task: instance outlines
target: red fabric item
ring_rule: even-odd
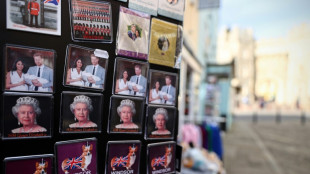
[[[33,15],[38,16],[39,15],[39,11],[40,7],[38,3],[36,2],[29,2],[28,5],[28,10],[30,10],[30,14]]]

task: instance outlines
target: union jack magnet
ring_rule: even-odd
[[[55,147],[57,171],[58,174],[81,173],[79,172],[86,173],[97,174],[97,150],[96,146],[97,141],[96,138],[88,138],[86,139],[72,140],[68,141],[56,142]]]
[[[23,156],[15,157],[8,157],[4,159],[5,169],[5,174],[25,173],[44,174],[52,174],[53,172],[53,154],[46,154],[42,155]]]
[[[147,155],[148,160],[147,165],[147,173],[150,174],[155,174],[153,173],[160,174],[169,174],[174,173],[176,172],[175,165],[175,155],[176,143],[173,141],[168,141],[170,142],[148,144]]]
[[[138,141],[133,140],[135,141],[112,141],[108,142],[107,147],[106,170],[106,174],[129,173],[132,174],[139,174],[140,155],[141,147],[141,142],[137,140]]]

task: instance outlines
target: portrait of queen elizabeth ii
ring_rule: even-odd
[[[144,104],[143,99],[137,98],[127,97],[125,98],[117,96],[112,96],[111,99],[111,103],[112,105],[110,113],[110,131],[113,132],[124,132],[128,133],[131,132],[140,133],[141,131],[142,120],[143,112],[143,106]]]
[[[135,104],[134,102],[128,99],[124,99],[126,100],[122,100],[120,104],[117,108],[117,112],[120,118],[120,122],[122,123],[115,126],[116,128],[131,129],[138,129],[138,127],[133,121],[132,117],[135,116],[136,113]]]
[[[37,117],[39,117],[41,113],[41,110],[39,106],[39,101],[36,99],[32,97],[19,97],[21,98],[17,99],[16,104],[17,105],[13,106],[12,111],[13,115],[17,118],[18,122],[18,123],[21,127],[13,129],[11,133],[26,133],[43,132],[47,132],[46,128],[43,127],[37,124]]]
[[[149,138],[173,138],[174,132],[174,126],[176,123],[176,118],[175,113],[176,115],[176,109],[173,107],[166,107],[153,105],[149,106],[148,105],[147,114],[146,133],[146,137]]]
[[[101,114],[102,98],[102,94],[87,93],[69,92],[62,92],[62,111],[61,118],[62,124],[61,122],[63,132],[77,132],[96,131],[100,131],[100,122]]]
[[[155,114],[153,116],[153,120],[155,124],[155,129],[157,129],[150,134],[154,135],[169,135],[172,133],[168,130],[167,129],[166,124],[168,120],[168,113],[166,109],[162,108],[158,108],[155,110]]]
[[[71,111],[74,115],[74,119],[76,122],[69,125],[70,128],[76,128],[76,127],[80,128],[87,127],[97,127],[97,124],[93,122],[89,119],[89,113],[93,111],[92,100],[88,97],[84,95],[80,95],[75,97],[73,103],[70,105],[70,109]]]
[[[51,136],[51,131],[52,123],[51,119],[54,114],[53,101],[53,94],[41,94],[21,93],[17,93],[5,92],[3,95],[3,108],[7,108],[3,110],[3,138],[23,138],[40,137]]]

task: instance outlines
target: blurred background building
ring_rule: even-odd
[[[246,27],[239,27],[235,25],[223,27],[219,30],[219,13],[221,1],[217,0],[187,0],[185,5],[184,26],[184,43],[182,57],[179,104],[180,108],[180,125],[187,121],[192,122],[201,122],[206,115],[219,116],[225,118],[229,126],[231,123],[231,115],[233,111],[243,111],[257,109],[268,109],[272,110],[279,109],[297,109],[310,110],[310,78],[310,68],[306,67],[310,65],[310,51],[306,48],[310,41],[310,33],[309,24],[301,24],[291,29],[286,36],[276,38],[262,39],[256,39],[252,28]]]
[[[254,54],[255,46],[255,42],[253,33],[252,29],[243,29],[236,27],[231,28],[225,28],[220,31],[218,36],[217,45],[217,54],[216,61],[220,64],[222,64],[234,62],[234,78],[231,84],[234,89],[234,107],[238,107],[247,106],[251,105],[255,99],[254,89],[255,75],[255,58]]]
[[[211,3],[207,1],[191,0],[187,0],[185,5],[184,24],[184,44],[182,54],[183,58],[181,66],[180,79],[179,112],[180,110],[180,125],[188,121],[190,122],[199,121],[204,114],[205,97],[206,93],[202,86],[206,81],[206,68],[208,59],[214,59],[215,55],[218,14],[218,1]]]
[[[234,159],[242,155],[239,165],[247,164],[248,168],[241,170],[245,166],[225,165],[237,173],[254,173],[246,171],[253,171],[253,161],[260,160],[256,168],[258,173],[269,173],[260,169],[259,165],[272,163],[271,167],[267,165],[266,171],[270,169],[271,173],[279,173],[281,164],[284,170],[289,164],[293,164],[299,156],[303,159],[310,157],[294,148],[297,139],[304,140],[307,133],[300,130],[308,130],[306,126],[296,130],[296,123],[290,122],[282,126],[278,126],[267,124],[252,130],[252,125],[234,120],[233,118],[243,119],[248,118],[254,122],[259,117],[280,123],[280,116],[289,116],[286,118],[297,120],[303,124],[309,119],[310,109],[310,48],[310,13],[308,9],[310,1],[304,0],[270,1],[266,0],[258,1],[234,0],[186,0],[183,25],[184,37],[180,75],[179,111],[179,141],[194,142],[194,146],[203,147],[209,151],[216,152],[220,159],[222,154],[216,147],[205,146],[204,142],[210,140],[205,138],[205,134],[201,135],[201,142],[195,138],[207,128],[207,133],[213,125],[220,125],[221,130],[227,131],[228,137],[234,121],[240,127],[236,134],[232,133],[228,143],[229,159]],[[271,155],[278,155],[280,150],[283,156],[289,154],[296,157],[291,161],[274,162],[281,158],[272,159]],[[290,136],[285,136],[286,148],[282,148],[284,140],[278,133],[282,133],[282,130],[290,129]],[[251,150],[262,155],[256,159],[251,159]],[[259,139],[266,140],[272,140],[270,147],[264,147],[264,143]],[[257,136],[262,129],[273,138],[261,135]],[[189,161],[188,168],[194,169],[194,161]],[[245,139],[248,135],[248,144],[239,143]],[[281,145],[274,146],[274,141]],[[294,149],[294,153],[286,149]],[[218,162],[217,169],[221,168]],[[304,164],[301,170],[306,169]],[[197,172],[203,169],[198,167]],[[244,149],[239,151],[241,145]],[[182,146],[189,151],[187,146]]]
[[[265,101],[274,103],[278,107],[288,109],[299,109],[310,110],[310,73],[309,69],[310,63],[310,50],[306,48],[310,43],[310,25],[302,24],[291,29],[287,36],[282,38],[257,40],[255,53],[256,57],[256,70],[255,95],[259,98],[261,98]]]

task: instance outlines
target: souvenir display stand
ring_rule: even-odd
[[[113,143],[140,142],[139,146],[131,145],[131,149],[139,147],[140,158],[139,173],[147,173],[148,159],[147,152],[149,144],[165,142],[176,142],[178,133],[178,104],[177,100],[179,92],[178,86],[179,80],[179,69],[151,63],[144,59],[116,54],[120,7],[128,8],[130,1],[126,2],[113,0],[104,0],[110,6],[110,10],[100,1],[94,1],[107,10],[102,14],[96,11],[93,15],[98,18],[88,19],[98,29],[89,32],[87,37],[77,31],[79,21],[83,21],[83,19],[72,14],[88,4],[78,3],[85,0],[54,0],[53,3],[58,5],[56,12],[62,19],[57,18],[57,30],[56,35],[50,32],[48,20],[54,21],[48,16],[56,9],[47,4],[47,0],[36,0],[40,5],[38,28],[33,27],[28,31],[23,31],[22,25],[13,25],[9,29],[6,23],[21,15],[24,23],[35,22],[37,18],[24,11],[27,7],[28,0],[2,0],[0,4],[0,54],[2,58],[1,77],[2,94],[1,99],[1,136],[0,145],[2,149],[0,155],[1,162],[0,173],[4,173],[5,164],[11,160],[4,161],[5,158],[47,154],[54,156],[51,166],[54,173],[61,173],[60,166],[57,171],[57,152],[62,153],[59,149],[62,144],[66,145],[67,141],[86,139],[83,146],[93,149],[92,153],[96,152],[97,167],[96,173],[101,174],[106,173],[107,168],[111,163],[107,161],[108,149],[113,147]],[[146,126],[149,104],[149,86],[154,86],[149,83],[149,74],[150,70],[167,72],[165,79],[168,73],[177,76],[172,79],[175,86],[175,102],[163,108],[168,108],[168,113],[175,113],[172,121],[166,122],[175,124],[171,126],[172,136],[158,136],[154,138],[145,138],[151,136],[144,134],[151,131]],[[51,87],[46,87],[47,83],[41,81],[43,91],[37,92],[34,81],[29,76],[29,84],[33,85],[34,92],[15,90],[9,90],[6,79],[12,76],[7,75],[13,63],[13,58],[24,58],[29,73],[34,63],[29,61],[20,55],[27,55],[36,51],[42,52],[43,56],[48,55],[43,51],[51,51],[55,53],[50,60],[44,59],[42,64],[52,68],[50,76],[52,76]],[[115,91],[116,76],[115,63],[118,57],[130,61],[137,61],[148,66],[142,71],[146,76],[148,86],[144,95],[140,97],[121,95],[117,95]],[[12,106],[28,102],[40,103],[41,114],[36,121],[42,125],[42,130],[48,127],[48,133],[39,135],[31,134],[19,134],[7,133],[20,125],[17,120],[12,114]],[[104,68],[103,73],[104,80],[100,83],[95,79],[96,83],[91,82],[86,74],[82,74],[83,84],[88,82],[87,86],[70,85],[67,77],[69,73],[74,73],[70,66],[74,61],[69,58],[78,54],[82,57],[84,71],[90,65],[92,60],[84,58],[89,49],[99,60],[99,65]],[[118,109],[114,105],[114,101],[119,102],[115,104],[136,102],[137,115],[140,114],[138,131],[131,130],[125,133],[119,128],[112,129],[112,119]],[[79,129],[73,126],[79,125],[73,118],[77,105],[69,106],[79,100],[86,100],[89,104],[93,103],[92,108],[86,111],[93,115],[87,118],[92,122],[88,128]],[[184,22],[160,15],[154,16],[150,15],[150,29],[152,19],[155,18],[181,26]],[[84,49],[70,54],[68,47]],[[101,30],[100,22],[108,23],[103,27],[107,30]],[[118,116],[114,124],[123,123]],[[45,72],[34,72],[43,78]],[[174,149],[176,156],[180,156],[178,148]],[[136,67],[133,66],[129,73],[133,74]],[[180,161],[173,161],[176,168]],[[92,70],[91,71],[98,73],[100,69]],[[73,115],[71,121],[67,114]],[[44,164],[43,157],[39,166]],[[29,51],[17,51],[24,48]],[[50,120],[50,124],[45,124],[46,120]],[[122,96],[125,100],[117,100]],[[10,98],[11,92],[15,98]],[[17,131],[24,131],[22,127]],[[130,101],[134,97],[138,99]],[[153,127],[155,123],[149,123]],[[76,7],[77,4],[81,6],[80,8]],[[26,98],[29,94],[30,98]]]

